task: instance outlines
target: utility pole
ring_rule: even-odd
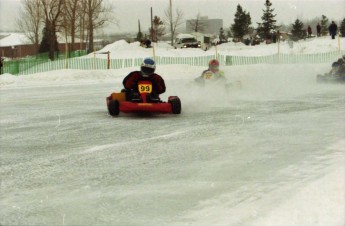
[[[143,35],[141,31],[140,19],[139,21],[138,19],[138,31],[136,39],[137,41],[142,42],[143,40]]]
[[[139,19],[138,21],[138,26],[139,34],[141,32],[140,21]]]
[[[151,32],[150,33],[151,37],[151,41],[153,41],[153,15],[152,6],[151,8],[151,30],[150,28]]]
[[[173,15],[172,8],[172,0],[170,0],[170,16],[169,14],[170,18],[170,24],[171,38],[171,45],[173,45],[173,39],[174,41],[173,32],[173,26],[172,13]]]

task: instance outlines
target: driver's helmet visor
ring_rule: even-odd
[[[154,73],[155,69],[155,68],[143,66],[141,68],[142,73],[146,75],[152,75]]]

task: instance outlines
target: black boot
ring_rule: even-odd
[[[147,94],[147,101],[153,103],[158,103],[160,102],[160,98],[159,98],[158,94],[154,93],[149,93],[151,94]]]

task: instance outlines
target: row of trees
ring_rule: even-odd
[[[297,18],[295,22],[292,26],[291,34],[294,39],[302,39],[306,38],[306,28],[303,22],[298,19]],[[321,36],[325,36],[329,34],[329,19],[324,15],[322,15],[321,22],[320,20],[319,24],[321,28],[320,34]],[[344,36],[345,38],[345,18],[344,18],[339,27],[339,31],[343,38]]]
[[[172,39],[171,42],[173,45],[173,37],[175,36],[177,28],[183,23],[183,12],[177,8],[175,15],[172,14],[171,0],[170,1],[170,6],[166,13],[166,20],[164,21],[160,20],[160,18],[156,16],[153,20],[153,25],[150,31],[150,34],[155,34],[152,36],[153,42],[158,40],[165,34],[165,25],[169,25]],[[244,35],[252,33],[255,29],[250,25],[252,24],[251,20],[250,13],[245,11],[240,5],[238,5],[234,20],[234,24],[232,24],[229,31],[227,35],[229,37],[233,37],[241,40]],[[270,37],[271,31],[277,28],[276,24],[276,20],[274,20],[275,15],[273,13],[274,9],[271,8],[272,4],[270,0],[266,0],[265,4],[266,8],[264,11],[262,18],[263,22],[258,24],[257,30],[259,35],[266,38]],[[194,32],[203,32],[205,26],[200,15],[201,14],[197,14],[196,19],[189,20],[190,26]],[[220,33],[220,39],[226,38],[222,27]]]
[[[234,23],[230,26],[230,32],[227,37],[233,37],[241,41],[242,37],[247,34],[252,34],[255,29],[251,25],[251,19],[250,14],[243,10],[239,4],[237,7],[237,11],[235,14]],[[273,13],[274,9],[272,8],[272,4],[270,0],[266,0],[265,5],[265,9],[263,10],[262,23],[258,23],[257,33],[261,38],[266,39],[271,39],[274,34],[282,27],[276,25],[276,20],[273,18],[277,15]],[[296,19],[295,23],[291,27],[285,28],[291,31],[292,38],[296,40],[301,39],[306,37],[306,28],[301,20]],[[321,27],[321,35],[323,36],[328,35],[329,31],[328,29],[330,22],[328,18],[324,15],[322,15],[321,20],[316,22],[319,22]],[[345,18],[339,28],[342,35],[345,37]],[[220,30],[220,37],[222,33]]]
[[[67,42],[67,37],[70,37],[71,49],[69,50],[73,50],[76,37],[77,35],[82,40],[86,40],[88,50],[93,51],[94,30],[100,28],[108,21],[116,21],[116,18],[113,17],[111,5],[107,5],[103,0],[23,0],[21,16],[18,20],[17,23],[20,30],[24,31],[27,37],[36,45],[38,52],[49,52],[49,58],[54,60],[54,52],[58,50],[58,44],[57,33],[64,34]]]
[[[179,9],[173,10],[172,4],[172,0],[169,0],[169,6],[165,11],[165,17],[162,19],[156,15],[157,16],[154,16],[151,22],[151,26],[149,29],[150,39],[155,42],[159,41],[166,33],[167,35],[166,28],[167,27],[168,27],[170,31],[171,41],[172,46],[174,43],[174,37],[175,37],[180,26],[184,23],[183,19],[184,15],[183,11]],[[139,31],[137,35],[137,40],[141,40],[138,38],[143,36],[140,30],[140,24],[139,27]],[[152,15],[152,7],[151,9],[151,17]]]
[[[237,6],[237,10],[234,16],[234,23],[230,27],[227,34],[225,36],[225,32],[223,28],[220,29],[219,37],[220,41],[226,40],[226,36],[229,37],[233,37],[237,40],[242,41],[243,36],[253,33],[255,29],[252,25],[250,13],[245,11],[239,3]],[[274,20],[275,14],[273,14],[274,9],[271,8],[272,4],[269,0],[265,0],[265,9],[263,10],[262,23],[258,23],[257,32],[259,36],[265,38],[269,38],[272,34],[272,30],[276,30],[279,26],[276,26],[276,20]],[[204,24],[199,13],[196,17],[196,19],[190,20],[189,25],[194,32],[204,32]]]
[[[104,0],[23,0],[23,6],[18,23],[20,30],[24,31],[28,37],[37,47],[40,52],[49,52],[50,59],[54,60],[54,53],[58,47],[57,33],[64,34],[67,42],[67,37],[70,37],[71,51],[73,49],[76,37],[82,40],[86,40],[88,50],[93,51],[94,30],[104,27],[106,22],[118,23],[115,17],[112,13],[112,6],[107,4]],[[275,16],[270,0],[265,0],[265,8],[263,11],[262,22],[257,24],[257,29],[252,26],[250,13],[245,11],[239,4],[237,10],[234,16],[234,21],[226,35],[222,27],[219,34],[220,39],[226,40],[226,36],[242,41],[243,36],[247,34],[251,34],[256,30],[258,35],[264,39],[271,38],[272,32],[280,28],[276,24]],[[151,12],[152,22],[148,32],[152,41],[159,41],[164,34],[170,33],[172,46],[174,43],[174,39],[180,26],[184,24],[183,13],[180,9],[173,10],[172,5],[172,0],[170,0],[169,6],[165,11],[165,17],[162,19],[157,16],[152,17],[152,9]],[[190,20],[190,25],[195,32],[203,32],[203,26],[202,19],[198,13],[196,20]],[[328,19],[322,15],[321,25],[323,34],[327,33]],[[143,37],[141,31],[139,22],[139,31],[137,35],[138,39]],[[345,21],[340,29],[343,29],[345,35]],[[300,21],[296,20],[296,26],[300,26]],[[168,26],[169,32],[165,31]]]
[[[57,33],[64,34],[67,42],[67,37],[70,38],[70,50],[72,51],[75,44],[76,37],[87,43],[87,48],[90,52],[94,50],[93,46],[94,34],[95,30],[103,27],[107,22],[111,22],[117,24],[117,20],[112,11],[112,6],[107,4],[105,0],[23,0],[22,5],[22,10],[19,15],[21,15],[17,22],[19,30],[23,31],[33,44],[35,44],[38,52],[49,52],[50,59],[54,60],[54,52],[58,50],[58,46]],[[172,44],[178,28],[183,24],[183,12],[179,9],[173,12],[171,0],[170,1],[170,6],[165,12],[165,16],[164,20],[157,16],[152,19],[152,25],[149,29],[150,39],[157,42],[162,36],[166,34],[165,28],[167,25],[170,29]],[[139,23],[139,31],[137,35],[138,40],[144,37],[140,30],[140,21]]]
[[[232,37],[239,41],[243,41],[243,36],[253,33],[255,29],[252,25],[250,13],[243,10],[242,6],[238,4],[237,10],[234,16],[234,23],[230,27],[230,29],[228,33],[228,37]],[[266,39],[270,39],[273,31],[277,29],[276,20],[273,18],[277,15],[273,14],[274,9],[271,8],[272,4],[269,0],[265,0],[265,9],[263,10],[262,23],[258,23],[257,29],[257,34],[262,38]]]

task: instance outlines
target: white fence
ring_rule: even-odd
[[[335,61],[343,55],[345,54],[345,51],[337,51],[333,52],[308,54],[276,54],[264,56],[237,56],[222,54],[215,54],[204,56],[172,57],[173,56],[155,56],[156,64],[161,65],[184,64],[194,66],[203,66],[208,65],[209,60],[215,58],[219,59],[221,65],[225,66],[240,65],[263,64],[308,64],[329,63]],[[112,59],[109,60],[102,58],[73,58],[65,60],[59,60],[44,62],[30,66],[24,65],[25,62],[19,64],[19,74],[30,74],[55,70],[68,69],[93,70],[117,69],[124,68],[135,67],[140,66],[143,58]]]

